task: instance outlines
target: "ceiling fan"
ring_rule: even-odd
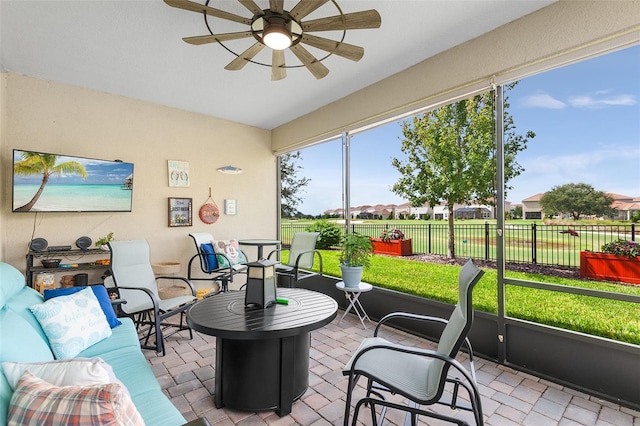
[[[318,80],[325,77],[330,71],[321,61],[334,54],[357,62],[364,56],[364,48],[343,42],[347,30],[380,28],[382,18],[375,9],[351,13],[343,13],[335,0],[301,0],[289,11],[284,9],[284,0],[269,0],[269,9],[263,9],[253,0],[237,0],[254,15],[248,18],[209,6],[210,0],[203,5],[189,0],[164,0],[169,6],[203,14],[209,35],[182,38],[185,42],[195,45],[218,43],[237,57],[225,66],[225,70],[241,70],[248,62],[271,67],[271,80],[278,80],[286,78],[286,69],[305,66]],[[249,26],[243,31],[214,34],[207,20],[209,16]],[[339,15],[304,21],[302,20],[329,1],[338,9]],[[225,45],[224,42],[252,37],[257,41],[243,52],[238,54]],[[272,49],[271,64],[254,61],[255,56],[266,46]],[[310,32],[342,31],[342,38],[338,41],[309,34]],[[303,65],[285,65],[285,51],[288,47]],[[318,59],[302,45],[305,44],[329,53],[325,56]]]

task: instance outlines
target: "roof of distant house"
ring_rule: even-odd
[[[632,201],[634,197],[619,194],[611,193],[606,193],[606,195],[612,198],[613,198],[614,201]]]
[[[540,200],[544,194],[545,193],[539,193],[522,200],[523,202],[534,201],[540,201]]]

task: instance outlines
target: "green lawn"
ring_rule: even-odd
[[[640,304],[521,287],[509,285],[506,290],[506,308],[508,316],[635,344],[640,344]],[[364,271],[363,280],[377,286],[454,304],[457,302],[457,277],[460,267],[455,266],[435,264],[385,256],[374,256],[370,267]],[[508,277],[513,278],[622,293],[640,295],[640,286],[630,286],[601,282],[574,280],[535,274],[510,272]],[[492,269],[487,269],[483,277],[474,290],[474,307],[479,310],[493,313],[497,313],[497,271]],[[322,250],[324,274],[341,277],[338,259],[339,251]]]

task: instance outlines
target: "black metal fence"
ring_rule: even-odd
[[[506,256],[505,261],[509,263],[525,263],[579,268],[579,254],[581,250],[600,251],[602,245],[618,238],[635,241],[637,236],[636,224],[620,225],[576,225],[510,224],[506,223],[504,231],[504,239]],[[372,237],[379,237],[383,230],[396,227],[402,230],[407,238],[411,239],[414,254],[422,253],[446,255],[448,251],[448,224],[423,223],[391,224],[382,222],[364,224],[356,223],[351,225],[353,231]],[[496,260],[497,228],[496,223],[468,224],[457,222],[454,229],[454,237],[457,257],[466,257],[485,260]],[[281,239],[284,245],[289,245],[294,232],[304,232],[308,224],[285,223],[281,228]]]

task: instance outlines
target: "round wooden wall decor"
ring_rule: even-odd
[[[199,209],[199,215],[200,219],[203,223],[210,224],[215,223],[218,219],[220,214],[217,205],[214,203],[206,203]]]
[[[219,218],[220,214],[218,207],[212,197],[211,188],[209,188],[209,196],[207,200],[204,205],[200,208],[199,213],[199,217],[202,222],[206,224],[212,224],[216,222]]]

